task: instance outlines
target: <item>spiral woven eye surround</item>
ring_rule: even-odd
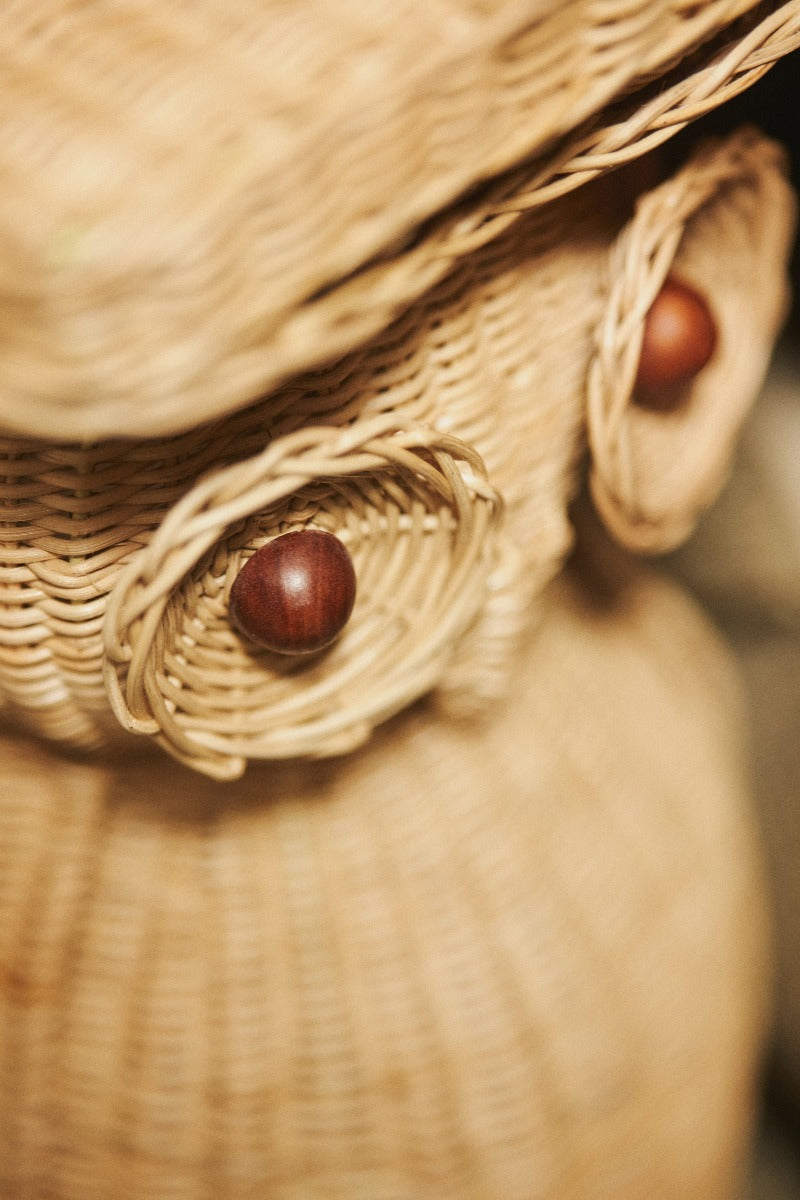
[[[243,773],[246,759],[338,754],[354,748],[367,737],[373,726],[436,685],[458,641],[485,603],[497,547],[501,500],[488,482],[479,455],[457,439],[384,416],[342,430],[316,426],[287,435],[250,460],[219,470],[198,484],[168,515],[147,548],[127,567],[110,598],[105,625],[105,679],[112,708],[125,729],[151,735],[177,757],[209,774],[226,779]],[[335,646],[310,663],[288,665],[268,651],[257,651],[230,623],[227,606],[230,588],[244,561],[272,536],[311,526],[333,532],[348,546],[358,577],[358,598],[351,620]]]
[[[596,348],[587,383],[588,438],[592,454],[591,487],[596,506],[616,538],[634,550],[650,552],[669,550],[689,535],[700,512],[713,500],[724,480],[740,425],[758,392],[786,308],[787,290],[782,267],[793,227],[794,201],[784,175],[784,156],[779,147],[748,128],[723,141],[706,143],[677,175],[640,199],[635,215],[618,238],[610,256],[607,304],[596,334]],[[686,401],[676,412],[649,412],[633,403],[645,317],[668,274],[673,272],[706,296],[718,324],[719,340],[714,358],[687,389]]]

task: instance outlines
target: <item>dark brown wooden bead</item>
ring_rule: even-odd
[[[714,354],[717,342],[716,324],[706,301],[696,290],[670,275],[665,281],[646,317],[635,391],[636,401],[644,407],[668,411],[683,400],[686,387],[708,363]]]
[[[301,654],[319,650],[330,644],[340,633],[350,617],[355,600],[356,578],[351,557],[342,542],[332,534],[315,528],[286,533],[265,544],[245,563],[233,584],[230,595],[230,613],[235,625],[250,639],[275,652]]]

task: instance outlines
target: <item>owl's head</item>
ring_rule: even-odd
[[[424,28],[443,5],[416,6],[407,34],[408,73],[398,75],[377,29],[332,29],[310,0],[264,41],[250,5],[232,5],[223,30],[206,13],[187,61],[184,24],[160,22],[158,70],[95,16],[66,5],[58,45],[24,22],[0,35],[17,52],[10,90],[20,102],[0,153],[0,291],[0,375],[5,433],[0,444],[0,699],[9,718],[54,741],[88,751],[146,734],[192,767],[224,779],[239,775],[249,760],[342,754],[363,742],[375,726],[425,694],[459,715],[479,715],[503,695],[518,645],[572,543],[570,505],[586,476],[601,516],[621,541],[648,552],[676,544],[720,485],[737,428],[757,390],[785,305],[784,269],[794,210],[779,150],[750,130],[704,146],[667,179],[642,152],[723,94],[721,79],[748,82],[747,70],[790,47],[792,9],[705,45],[712,4],[671,11],[673,51],[642,25],[640,51],[567,112],[556,101],[567,76],[547,82],[542,28],[512,23],[512,8],[455,4],[434,45]],[[713,330],[707,356],[685,375],[665,406],[647,403],[639,376],[652,308],[676,280],[697,298]],[[704,43],[687,69],[653,83],[682,50]],[[574,33],[553,18],[552,34],[575,59]],[[454,87],[472,69],[474,92]]]

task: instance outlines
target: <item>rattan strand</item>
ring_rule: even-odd
[[[226,133],[216,151],[206,144],[197,158],[181,123],[199,116],[180,88],[169,114],[181,152],[167,151],[152,122],[164,121],[162,80],[151,95],[153,63],[140,86],[132,83],[127,26],[121,41],[123,66],[94,62],[92,69],[113,94],[116,68],[126,83],[96,114],[86,110],[90,75],[77,86],[81,60],[43,75],[53,43],[35,39],[24,67],[40,90],[56,89],[51,112],[13,102],[14,127],[2,144],[13,160],[0,217],[4,424],[23,433],[76,438],[169,433],[239,407],[296,371],[350,349],[382,327],[475,247],[500,234],[523,208],[539,205],[632,158],[748,85],[800,42],[800,12],[796,1],[754,9],[755,28],[733,26],[730,42],[619,109],[593,115],[641,73],[653,76],[701,39],[726,28],[749,4],[623,4],[616,7],[576,1],[567,6],[505,5],[493,19],[498,24],[526,13],[529,28],[503,50],[475,92],[456,72],[440,97],[422,88],[405,138],[392,122],[392,85],[402,89],[417,77],[391,68],[391,82],[375,67],[386,90],[358,111],[365,122],[384,120],[374,147],[358,121],[340,127],[358,132],[355,145],[339,159],[330,139],[339,127],[325,105],[335,93],[331,74],[308,108],[324,127],[325,149],[312,152],[297,129],[283,136],[273,120],[257,126],[249,83],[232,109],[246,106],[246,137]],[[560,126],[564,135],[584,116],[592,121],[528,170],[500,181],[488,195],[438,219],[421,241],[394,243],[460,189],[544,146]],[[128,147],[136,169],[108,148],[109,129],[117,147],[123,128],[113,115],[122,101],[142,107]],[[53,177],[59,145],[69,146],[59,122],[78,119],[84,120],[62,188]],[[18,51],[29,35],[13,22],[30,10],[30,0],[4,15],[7,53]],[[75,163],[84,171],[93,168],[91,201],[73,194]],[[425,135],[440,118],[446,132],[438,152],[424,158]],[[477,20],[471,34],[481,42],[481,61],[491,43],[488,27]],[[284,156],[302,150],[306,167],[293,173]],[[459,47],[474,85],[469,35]],[[422,24],[442,7],[413,6]],[[203,88],[213,96],[211,65],[204,63]],[[174,159],[181,173],[178,187],[167,188]],[[490,114],[507,123],[508,137],[499,135]],[[380,259],[350,279],[372,251]],[[353,96],[365,84],[354,67]],[[498,86],[508,102],[486,99]],[[221,80],[231,68],[221,48]],[[436,185],[425,187],[426,171],[434,169]],[[325,20],[331,54],[338,44]],[[184,23],[174,27],[176,56]],[[411,173],[404,191],[397,173]],[[269,158],[282,154],[280,170]]]
[[[684,541],[725,480],[740,426],[763,381],[775,338],[785,316],[789,290],[781,275],[794,223],[794,198],[787,184],[782,151],[749,129],[730,139],[702,147],[682,172],[641,198],[635,215],[612,251],[606,308],[597,335],[597,352],[588,377],[588,429],[592,458],[592,495],[607,525],[619,540],[637,551],[662,552]],[[714,359],[687,390],[681,405],[666,415],[650,412],[635,403],[635,384],[645,316],[669,272],[695,286],[710,302],[720,343]]]

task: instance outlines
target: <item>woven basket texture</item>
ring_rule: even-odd
[[[735,431],[759,384],[783,310],[784,270],[794,210],[778,149],[750,130],[702,148],[675,176],[647,192],[632,213],[639,168],[596,183],[527,216],[464,262],[377,339],[323,371],[301,377],[241,413],[175,438],[74,446],[8,438],[0,444],[6,536],[0,559],[4,606],[0,636],[0,691],[10,716],[41,735],[85,750],[118,743],[124,732],[151,735],[174,755],[219,778],[240,775],[247,759],[339,754],[362,743],[376,724],[435,686],[443,702],[463,713],[481,710],[504,692],[517,641],[536,610],[535,598],[562,563],[572,539],[567,509],[579,483],[588,422],[595,494],[616,532],[638,531],[645,514],[648,548],[686,532],[719,483]],[[299,666],[253,647],[229,622],[226,600],[241,565],[264,542],[286,530],[310,525],[327,529],[347,543],[357,568],[358,598],[352,621],[333,650]],[[709,294],[720,329],[719,353],[683,409],[670,417],[653,417],[631,403],[631,377],[648,300],[672,266]]]
[[[581,537],[581,563],[561,572],[573,539],[570,509],[587,470],[598,511],[619,540],[647,551],[675,543],[715,492],[781,319],[794,206],[779,150],[749,130],[706,147],[663,184],[649,150],[756,79],[800,42],[800,1],[691,0],[343,0],[5,1],[0,12],[0,386],[5,434],[0,445],[0,694],[5,787],[0,802],[0,1197],[10,1200],[480,1200],[732,1200],[746,1142],[770,981],[761,870],[749,826],[734,679],[717,641],[678,592],[618,564],[595,532]],[[273,536],[307,526],[326,528],[349,546],[359,581],[354,615],[333,650],[293,666],[246,643],[227,619],[230,588],[244,561]],[[680,412],[657,419],[632,403],[632,381],[648,299],[673,268],[709,296],[720,331],[718,354]],[[11,729],[106,757],[60,760]],[[157,743],[176,760],[133,752]]]
[[[745,1144],[767,983],[763,897],[745,798],[735,681],[718,642],[681,594],[645,574],[619,581],[568,575],[548,589],[540,627],[518,656],[514,695],[477,740],[467,724],[438,718],[425,704],[386,726],[370,747],[341,760],[260,768],[223,789],[175,764],[108,767],[59,761],[17,739],[3,741],[4,770],[16,779],[0,807],[0,1090],[0,1192],[6,1200],[160,1200],[167,1195],[202,1200],[565,1200],[731,1200]]]
[[[478,245],[498,236],[528,208],[536,207],[643,152],[751,83],[800,42],[800,2],[752,4],[752,0],[403,0],[390,4],[320,0],[202,0],[198,3],[122,0],[109,7],[83,0],[5,0],[0,18],[0,382],[4,426],[17,432],[74,439],[171,433],[242,407],[292,374],[346,352],[385,326]]]
[[[788,309],[788,289],[782,278],[793,223],[792,207],[777,171],[776,148],[746,129],[723,145],[711,144],[696,155],[690,169],[640,199],[635,216],[614,246],[606,308],[589,379],[588,423],[593,462],[591,481],[593,499],[615,537],[633,549],[651,552],[669,549],[686,539],[701,512],[717,494],[727,473],[734,444],[743,420],[761,386],[772,343]],[[633,402],[645,315],[669,273],[675,273],[709,299],[721,342],[712,363],[689,385],[678,418],[665,419]]]

